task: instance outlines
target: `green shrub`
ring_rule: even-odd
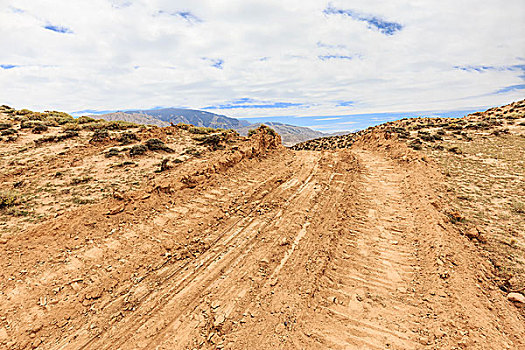
[[[67,131],[80,131],[81,129],[81,127],[76,123],[72,122],[68,122],[62,125],[62,130]]]
[[[166,146],[164,142],[158,139],[154,138],[150,139],[149,139],[145,142],[145,146],[150,150],[154,151],[159,150],[171,153],[173,152],[173,150],[167,146]]]
[[[19,204],[20,200],[20,196],[16,193],[11,191],[0,191],[0,208],[5,208],[13,206]]]
[[[9,123],[0,123],[0,130],[3,130],[11,128],[13,126]]]
[[[110,135],[108,131],[103,129],[99,129],[94,131],[91,140],[90,138],[90,143],[104,142],[105,141],[110,139]]]
[[[185,149],[182,154],[187,154],[192,155],[198,157],[200,156],[202,152],[198,150],[194,147],[189,147]]]
[[[256,130],[250,129],[248,132],[248,137],[250,137],[260,131],[264,132],[270,135],[275,137],[277,134],[274,129],[271,128],[263,124],[261,124]]]
[[[4,136],[17,134],[18,132],[14,129],[6,129],[1,131],[0,130],[0,135]]]
[[[32,114],[33,112],[27,109],[24,109],[16,111],[15,110],[15,114],[18,115],[25,115]]]
[[[260,126],[259,129],[264,130],[269,134],[272,136],[277,136],[277,134],[274,129],[267,126],[263,124],[263,125]]]
[[[85,176],[83,177],[76,177],[71,180],[71,185],[75,185],[82,184],[89,182],[94,178],[89,176]]]
[[[39,139],[35,140],[35,144],[39,145],[43,143],[52,142],[58,142],[71,138],[76,137],[80,134],[79,133],[75,131],[66,131],[65,133],[54,136],[53,135],[45,136]]]
[[[208,127],[198,127],[192,126],[190,127],[189,127],[188,131],[193,134],[207,134],[221,130],[223,129],[216,129]]]
[[[135,123],[124,121],[109,121],[111,122],[107,122],[107,127],[105,127],[109,130],[124,130],[126,129],[139,127],[140,125]]]
[[[219,133],[215,133],[207,135],[205,135],[195,138],[199,143],[200,145],[204,145],[208,146],[213,150],[222,149],[225,147],[221,144],[228,139],[228,132],[221,132]]]
[[[120,149],[115,148],[111,148],[105,153],[105,157],[108,158],[115,156],[118,156],[120,151],[118,150]]]
[[[130,132],[126,132],[122,134],[121,134],[117,140],[122,145],[126,145],[131,143],[134,141],[138,141],[139,139],[136,134]]]
[[[134,123],[122,121],[111,121],[99,120],[95,120],[84,124],[83,123],[82,128],[90,130],[104,129],[107,130],[123,130],[140,126]]]
[[[39,134],[48,130],[48,126],[41,124],[40,125],[36,125],[32,130],[32,133]]]
[[[454,146],[454,147],[449,148],[448,151],[455,154],[462,154],[463,152],[458,147]]]
[[[76,119],[77,124],[78,123],[81,124],[85,124],[94,122],[98,121],[96,119],[86,116],[82,116]]]
[[[143,145],[135,145],[131,147],[129,151],[129,155],[132,157],[136,156],[141,155],[147,152],[147,147]]]
[[[33,120],[22,120],[20,127],[21,129],[30,128],[34,128],[37,126],[45,126],[42,122]]]

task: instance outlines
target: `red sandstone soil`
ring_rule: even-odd
[[[374,134],[350,150],[320,152],[294,151],[259,145],[263,150],[246,156],[245,149],[224,159],[209,158],[205,172],[193,169],[183,185],[177,172],[168,173],[147,189],[128,193],[123,200],[109,199],[71,211],[13,236],[0,246],[0,347],[10,349],[277,349],[524,349],[525,322],[517,310],[493,284],[491,268],[479,255],[473,243],[459,233],[445,215],[448,200],[442,193],[442,177],[433,165],[402,144],[385,140]]]

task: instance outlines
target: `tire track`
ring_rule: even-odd
[[[280,210],[273,216],[260,218],[257,214],[257,208],[261,208],[273,198],[277,198],[283,191],[279,190],[288,183],[282,184],[275,189],[270,197],[268,194],[262,202],[245,217],[229,227],[216,243],[205,253],[197,258],[193,268],[187,264],[181,268],[176,269],[168,275],[169,284],[168,289],[164,288],[146,294],[134,313],[137,317],[137,322],[128,316],[113,327],[113,331],[106,332],[110,338],[113,333],[118,332],[119,341],[109,340],[102,334],[79,345],[78,342],[71,343],[67,342],[62,348],[66,349],[70,348],[81,349],[94,348],[104,348],[104,343],[107,348],[115,348],[123,345],[141,328],[147,327],[149,320],[159,318],[158,310],[168,309],[171,300],[179,300],[183,293],[190,293],[192,289],[200,287],[201,291],[207,287],[219,276],[222,269],[245,256],[258,232],[270,222],[275,217],[281,214],[304,189],[310,182],[317,168],[317,166],[305,168],[311,168],[310,172],[302,175],[308,178],[299,180],[300,185],[288,199]],[[169,312],[169,317],[176,321],[173,312]],[[177,318],[184,310],[177,310]],[[171,324],[169,323],[160,327],[163,329]],[[159,330],[155,330],[156,335],[160,334]],[[172,279],[178,275],[177,280]]]
[[[413,256],[404,246],[403,239],[404,232],[410,229],[412,217],[408,208],[404,205],[399,187],[401,179],[384,159],[363,151],[358,153],[364,171],[360,199],[362,213],[356,215],[357,221],[349,235],[342,240],[337,248],[331,270],[326,275],[329,287],[327,291],[333,295],[330,302],[321,305],[326,326],[315,331],[322,343],[327,344],[334,348],[407,349],[417,349],[417,344],[412,340],[415,336],[410,329],[413,324],[410,319],[406,319],[407,311],[416,309],[402,293],[407,293],[412,276]],[[408,218],[400,226],[396,219],[401,216]]]

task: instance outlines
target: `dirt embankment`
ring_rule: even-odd
[[[523,347],[524,320],[519,311],[493,283],[494,269],[480,253],[476,241],[467,238],[449,216],[454,209],[445,190],[446,180],[437,163],[384,131],[372,131],[355,142],[351,149],[318,152],[285,150],[266,129],[248,140],[241,140],[155,175],[143,188],[76,209],[12,236],[0,246],[0,344],[9,349],[39,348],[44,349],[276,349],[461,349],[514,349]]]

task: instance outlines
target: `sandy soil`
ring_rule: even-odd
[[[279,140],[263,132],[249,139],[240,139],[234,144],[154,176],[138,189],[74,208],[11,235],[0,243],[0,347],[11,349],[474,349],[524,349],[525,322],[518,308],[493,284],[493,270],[474,243],[449,221],[450,201],[446,193],[446,181],[437,165],[383,132],[373,132],[356,141],[351,149],[324,151],[292,151],[279,146]]]

